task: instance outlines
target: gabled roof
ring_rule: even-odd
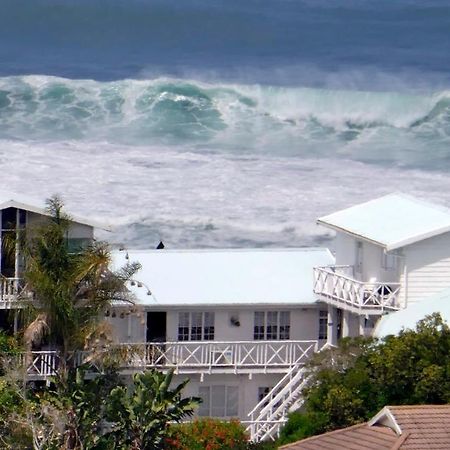
[[[44,201],[35,199],[27,196],[1,191],[0,194],[0,211],[10,207],[24,210],[46,216],[51,216],[47,209]],[[89,219],[69,214],[70,218],[72,222],[105,230],[110,231],[109,227],[105,225]]]
[[[332,229],[348,233],[360,238],[385,247],[387,251],[396,249],[450,231],[450,210],[443,207],[422,201],[402,193],[395,193],[354,206],[320,218],[316,222]]]
[[[331,450],[352,449],[357,450],[361,449],[374,450],[446,450],[450,449],[450,405],[408,405],[404,406],[386,406],[367,423],[358,425],[308,438],[282,447],[282,449],[297,450],[313,450],[326,449]]]
[[[422,320],[426,316],[436,312],[441,314],[443,319],[450,323],[450,289],[446,289],[436,294],[426,298],[416,303],[411,304],[407,308],[382,316],[375,328],[374,335],[380,338],[390,335],[397,335],[403,329],[414,329],[418,321]]]
[[[387,450],[395,449],[396,444],[402,439],[394,431],[387,427],[371,427],[364,423],[346,428],[322,434],[280,447],[280,449],[293,450]]]
[[[368,426],[374,426],[382,424],[386,421],[395,421],[400,431],[400,434],[405,437],[404,440],[398,448],[412,450],[437,449],[448,450],[450,447],[450,405],[407,405],[403,406],[387,406],[375,416],[372,420],[368,422]]]
[[[118,268],[128,261],[141,263],[142,268],[135,276],[136,281],[143,285],[139,288],[137,283],[129,287],[137,297],[140,303],[149,306],[231,305],[260,304],[272,305],[313,304],[316,300],[313,291],[313,267],[333,264],[335,260],[327,248],[300,248],[298,249],[248,249],[200,250],[141,250],[117,251],[113,253],[114,266]],[[146,295],[149,289],[153,295]]]

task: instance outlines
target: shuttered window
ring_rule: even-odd
[[[199,395],[203,401],[198,410],[198,415],[203,416],[218,417],[222,418],[229,417],[236,417],[238,414],[238,404],[239,402],[238,387],[236,386],[214,385],[212,386],[203,386],[199,387]]]

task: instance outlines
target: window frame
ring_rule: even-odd
[[[177,335],[178,341],[202,341],[207,340],[211,341],[214,340],[215,334],[215,313],[212,311],[178,311],[178,331]]]
[[[385,252],[382,248],[381,267],[386,271],[396,271],[398,266],[398,262],[397,260],[399,256],[397,253],[393,252]]]
[[[291,318],[291,310],[270,310],[262,311],[254,311],[253,340],[263,341],[282,340],[290,340]]]
[[[327,340],[328,338],[328,311],[324,310],[319,310],[319,323],[318,336],[318,340]]]
[[[198,417],[207,417],[228,418],[238,417],[239,413],[239,386],[235,385],[231,385],[213,384],[214,385],[203,386],[199,386],[198,394],[203,400],[197,412]],[[223,409],[223,415],[212,414],[212,409],[218,407],[213,405],[213,391],[223,390],[223,402],[219,402]],[[236,400],[233,406],[232,400]]]

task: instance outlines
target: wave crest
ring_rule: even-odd
[[[224,145],[255,146],[267,141],[288,144],[297,140],[323,141],[334,139],[351,142],[367,133],[384,129],[408,134],[433,133],[442,137],[450,137],[450,92],[421,96],[392,93],[341,91],[249,85],[208,84],[192,81],[163,78],[152,80],[125,80],[110,82],[100,82],[89,80],[72,80],[46,76],[0,77],[0,138],[45,140],[74,139],[103,140],[136,144],[189,142],[193,143],[220,142]]]

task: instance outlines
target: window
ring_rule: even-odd
[[[264,340],[265,338],[265,313],[263,312],[255,312],[254,319],[254,339],[257,340]]]
[[[278,312],[269,311],[268,313],[267,311],[267,340],[276,340],[278,337]]]
[[[280,316],[279,339],[282,340],[288,340],[290,336],[290,312],[286,311],[282,311],[281,313],[280,311]]]
[[[189,319],[190,313],[180,312],[179,315],[178,336],[178,340],[181,341],[185,341],[189,340]]]
[[[256,311],[254,315],[254,340],[286,340],[290,339],[290,311],[280,311],[282,312],[274,311]]]
[[[274,388],[272,387],[258,387],[258,403],[262,401],[266,395]]]
[[[355,261],[356,259],[355,266],[355,271],[360,274],[362,273],[363,259],[363,243],[359,241],[357,242],[356,243],[356,256]]]
[[[178,317],[178,341],[186,341],[190,340],[194,341],[203,340],[214,340],[214,312],[180,312]]]
[[[202,316],[203,316],[202,312],[195,312],[191,313],[191,329],[190,340],[202,340]]]
[[[391,271],[396,270],[397,266],[397,261],[398,255],[394,253],[387,253],[382,250],[382,267],[383,269]]]
[[[321,340],[326,340],[328,336],[328,312],[320,309],[319,314],[319,332],[318,339]]]
[[[204,340],[214,340],[214,313],[210,312],[205,312],[204,315],[204,337],[203,335]]]
[[[92,239],[88,238],[67,238],[67,248],[69,253],[78,253],[89,247],[92,243]]]
[[[214,386],[203,386],[199,387],[199,395],[203,401],[198,410],[198,416],[223,417],[234,417],[238,415],[238,387],[236,386],[212,385]]]

